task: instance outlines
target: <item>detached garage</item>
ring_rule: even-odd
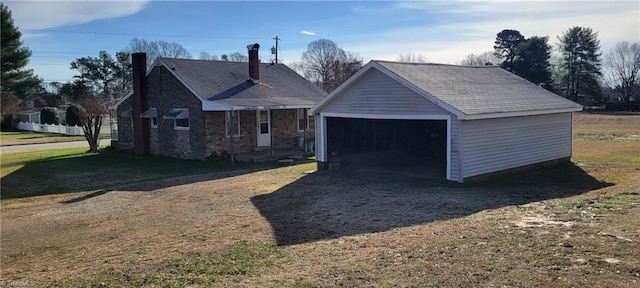
[[[558,160],[568,160],[572,153],[572,113],[582,110],[582,106],[550,92],[496,66],[465,66],[371,61],[352,77],[310,109],[316,120],[316,156],[319,170],[335,167],[343,163],[386,166],[396,170],[410,167],[410,170],[453,181],[462,182],[466,179],[494,172]]]

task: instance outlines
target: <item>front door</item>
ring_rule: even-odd
[[[270,119],[270,110],[258,110],[257,113],[258,124],[257,127],[257,146],[260,147],[271,146],[271,142]]]

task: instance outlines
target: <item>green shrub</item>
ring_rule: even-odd
[[[60,124],[60,119],[58,114],[56,108],[48,107],[46,107],[41,110],[40,115],[40,122],[44,124]]]
[[[66,115],[65,117],[66,121],[66,125],[71,126],[82,126],[82,123],[79,114],[79,110],[77,106],[69,106],[66,111]]]

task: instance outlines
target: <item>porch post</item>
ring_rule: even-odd
[[[230,154],[230,160],[232,165],[234,165],[235,156],[234,155],[234,150],[233,131],[232,127],[233,123],[232,119],[233,115],[233,110],[225,112],[228,117],[226,117],[227,125],[227,131],[226,131],[229,136]]]
[[[307,149],[307,142],[308,124],[308,109],[304,108],[303,109],[303,117],[304,121],[303,136],[303,147],[305,154],[309,152]]]
[[[272,111],[270,108],[268,111],[267,109],[269,116],[268,114],[269,119],[268,123],[269,127],[268,127],[270,134],[270,139],[271,157],[274,158],[275,156],[275,154],[273,142],[273,136],[274,132],[272,128],[273,126],[273,122]],[[260,121],[259,118],[258,121]]]

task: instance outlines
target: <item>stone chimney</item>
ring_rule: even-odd
[[[259,80],[259,65],[258,50],[260,46],[258,43],[253,44],[247,45],[248,52],[249,68],[249,78],[253,80]]]
[[[134,132],[134,152],[137,154],[148,154],[150,150],[149,135],[149,120],[141,118],[140,115],[148,109],[146,77],[146,53],[132,53],[133,91],[132,115]]]

